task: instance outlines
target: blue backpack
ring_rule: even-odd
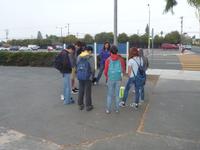
[[[132,67],[132,71],[136,80],[135,81],[136,86],[141,87],[145,85],[146,79],[146,73],[144,65],[144,62],[142,66],[141,64],[141,57],[140,60],[140,65],[135,59],[133,60],[137,63],[138,67],[138,70],[136,75],[134,72]]]
[[[87,58],[80,58],[80,59],[77,65],[77,79],[80,80],[89,80],[91,75],[92,75],[91,68],[90,64]]]
[[[116,81],[122,80],[121,79],[121,75],[122,71],[121,64],[120,60],[116,60],[114,61],[109,57],[108,59],[110,60],[109,65],[108,72],[108,76],[109,80]]]

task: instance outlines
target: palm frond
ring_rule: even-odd
[[[173,12],[173,7],[177,5],[177,1],[175,0],[165,0],[166,2],[166,4],[164,12],[165,13],[169,12],[171,9],[172,14]]]

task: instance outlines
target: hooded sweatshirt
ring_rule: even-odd
[[[94,57],[87,51],[86,50],[82,52],[81,52],[79,56],[78,55],[77,63],[77,65],[81,57],[82,58],[86,58],[90,64],[92,75],[90,78],[92,81],[95,71]]]
[[[122,68],[122,73],[125,73],[125,64],[124,60],[121,56],[117,54],[113,54],[111,53],[110,59],[111,57],[112,61],[120,60],[120,61]],[[108,79],[108,72],[110,61],[109,57],[105,62],[104,74],[106,78],[107,81]]]

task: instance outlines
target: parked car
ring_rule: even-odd
[[[9,50],[12,51],[18,51],[19,50],[19,46],[11,46]]]
[[[56,45],[55,48],[57,50],[63,50],[63,46],[61,45]]]
[[[47,49],[49,51],[53,51],[54,50],[52,46],[48,46]]]
[[[0,51],[8,51],[9,49],[10,48],[0,47]]]
[[[22,51],[31,51],[32,49],[28,47],[22,46],[22,48],[21,46],[19,50]]]
[[[192,48],[192,46],[190,45],[183,45],[182,48],[186,50],[191,50]]]
[[[179,47],[177,45],[168,43],[163,43],[161,46],[162,49],[179,49]]]
[[[38,50],[40,47],[36,45],[28,45],[28,48],[31,48],[33,50]]]

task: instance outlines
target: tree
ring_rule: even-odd
[[[126,43],[129,39],[129,38],[126,33],[122,33],[120,34],[119,34],[118,38],[118,42],[121,43]]]
[[[83,39],[83,41],[87,44],[92,44],[94,41],[93,37],[89,34],[86,34]]]
[[[149,25],[147,23],[145,30],[145,34],[148,35],[149,35]]]
[[[40,31],[38,31],[37,38],[38,39],[40,40],[43,39],[42,35]]]
[[[160,48],[162,43],[164,42],[164,38],[162,36],[156,35],[155,34],[154,41],[154,47],[156,48]]]
[[[134,34],[130,36],[129,39],[129,41],[132,48],[132,46],[135,47],[139,47],[140,43],[140,37],[136,34]]]
[[[176,44],[180,43],[181,39],[181,36],[178,31],[173,31],[165,35],[164,41],[168,43],[171,43]]]
[[[95,35],[95,42],[100,43],[105,43],[103,42],[107,41],[111,43],[113,43],[113,38],[114,36],[112,32],[106,33],[107,32],[102,32]]]
[[[76,36],[74,35],[69,35],[65,37],[63,37],[61,43],[63,41],[65,43],[70,44],[74,43],[78,40]]]
[[[165,0],[166,2],[166,4],[164,12],[166,13],[170,11],[170,9],[173,14],[173,7],[177,5],[177,0]],[[187,0],[188,4],[194,7],[200,7],[200,0]]]

